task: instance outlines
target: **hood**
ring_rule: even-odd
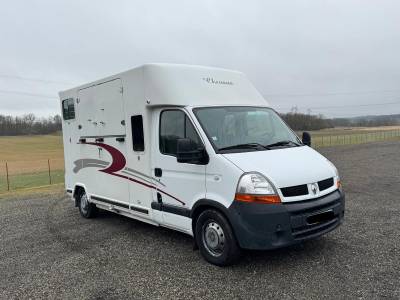
[[[312,183],[335,176],[335,172],[334,168],[328,160],[316,151],[307,146],[295,147],[262,151],[255,151],[240,153],[234,153],[224,154],[222,155],[238,167],[245,172],[255,171],[262,174],[272,181],[277,188],[281,188],[286,187]]]

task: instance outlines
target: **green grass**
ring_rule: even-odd
[[[23,189],[40,186],[49,185],[50,181],[48,172],[36,172],[34,173],[13,175],[9,176],[10,190],[14,190]],[[51,172],[51,184],[58,184],[64,182],[64,170],[56,170]],[[0,176],[0,193],[7,191],[7,180],[6,176]]]
[[[62,136],[58,135],[38,135],[34,136],[6,136],[0,137],[0,193],[7,191],[6,168],[7,161],[10,186],[10,190],[17,190],[46,185],[50,183],[48,172],[48,160],[50,160],[51,172],[51,184],[64,183],[64,168],[63,151]]]

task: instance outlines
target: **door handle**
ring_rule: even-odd
[[[155,168],[154,173],[155,171],[155,176],[158,177],[162,177],[162,169],[160,168]]]
[[[161,204],[162,202],[162,195],[159,193],[157,193],[157,202]]]

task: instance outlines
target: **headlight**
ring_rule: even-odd
[[[260,174],[255,172],[253,173],[247,173],[241,176],[238,183],[235,196],[235,200],[245,202],[270,203],[281,203],[280,197],[277,193],[275,188],[271,182],[267,178]]]
[[[334,170],[336,178],[336,184],[338,189],[341,189],[342,186],[341,181],[338,170],[337,169],[333,163],[328,160],[328,161],[331,165]]]

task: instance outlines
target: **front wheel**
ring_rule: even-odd
[[[83,190],[78,196],[78,205],[80,213],[84,218],[91,218],[95,217],[97,212],[97,208],[95,204],[91,203],[88,201],[88,197],[85,191]]]
[[[203,257],[209,262],[216,265],[223,266],[229,265],[235,262],[240,257],[241,251],[240,247],[239,247],[231,227],[224,215],[215,210],[206,210],[200,214],[197,220],[195,230],[195,236],[197,244]]]

